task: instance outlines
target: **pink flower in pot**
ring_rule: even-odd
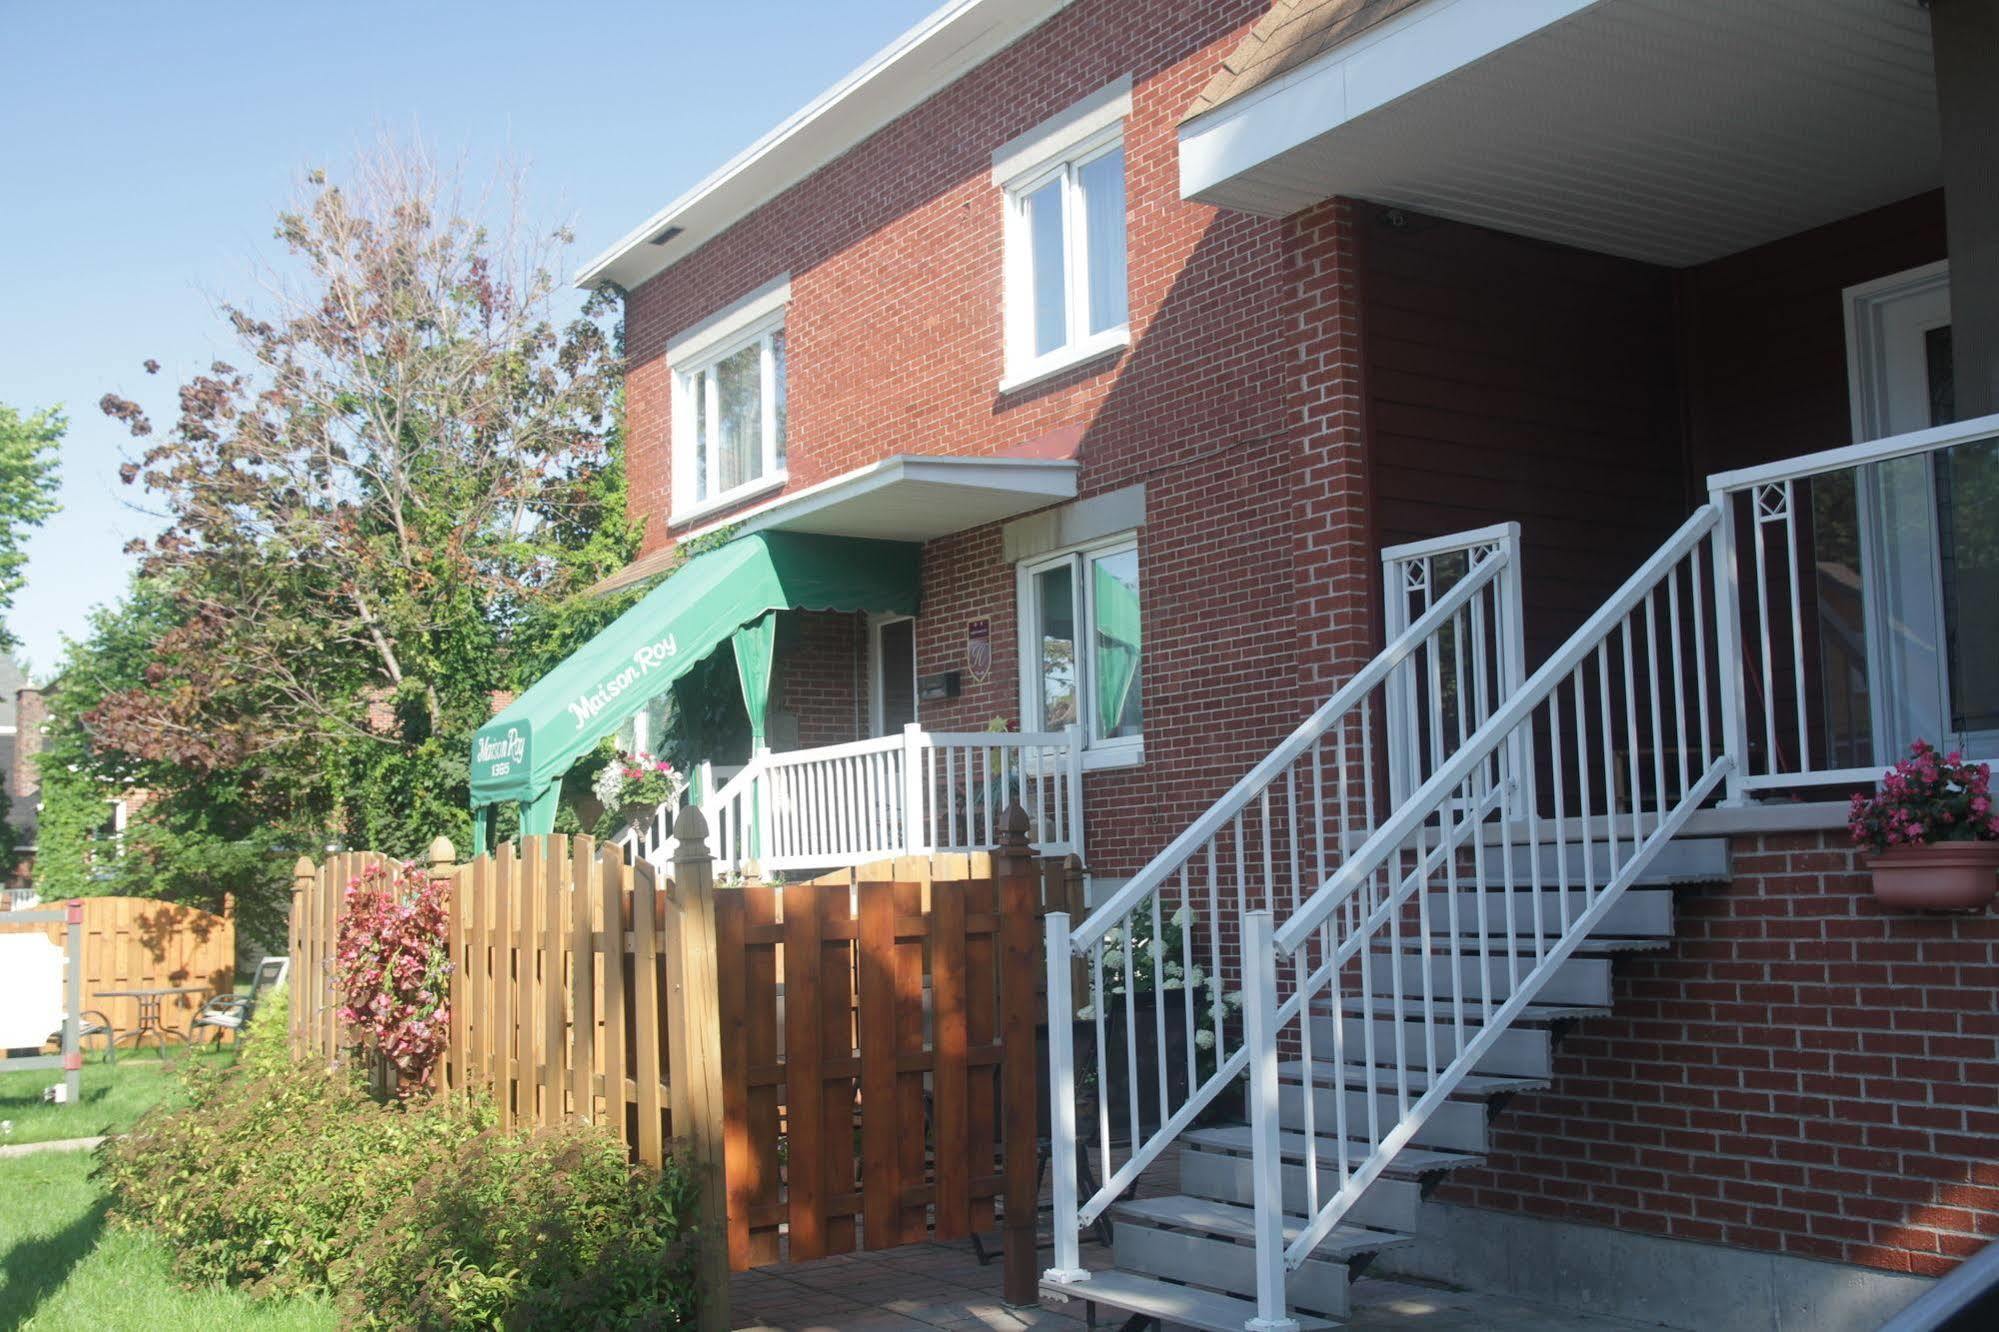
[[[1982,910],[1999,890],[1999,816],[1992,809],[1989,764],[1968,764],[1956,750],[1941,756],[1924,740],[1913,742],[1909,755],[1884,774],[1876,795],[1854,794],[1848,822],[1854,843],[1876,852],[1868,861],[1877,900],[1896,909]]]

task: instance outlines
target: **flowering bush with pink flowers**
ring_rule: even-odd
[[[1999,816],[1992,808],[1989,764],[1968,764],[1956,750],[1942,756],[1924,740],[1913,743],[1910,754],[1883,775],[1877,795],[1853,795],[1848,823],[1855,843],[1880,852],[1896,847],[1947,841],[1999,840]]]
[[[397,1093],[405,1096],[426,1085],[435,1064],[447,1045],[449,1029],[447,880],[434,879],[413,863],[373,864],[350,882],[345,893],[346,913],[339,930],[334,974],[341,1002],[338,1015],[357,1037],[355,1043],[386,1060],[398,1072]]]

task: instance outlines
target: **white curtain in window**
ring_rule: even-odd
[[[1082,165],[1077,173],[1084,204],[1088,289],[1087,330],[1094,334],[1121,325],[1127,321],[1127,289],[1124,156],[1121,146]]]

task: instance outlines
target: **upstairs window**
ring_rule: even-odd
[[[785,315],[789,296],[788,281],[763,289],[674,340],[667,353],[675,377],[673,521],[678,521],[781,486],[786,478],[787,431]]]
[[[1005,298],[1007,388],[1028,383],[1129,344],[1124,126],[1130,103],[1129,80],[1122,80],[1001,149],[994,157],[995,180],[1006,191]]]

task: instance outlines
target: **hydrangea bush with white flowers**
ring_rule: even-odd
[[[1134,998],[1153,993],[1185,992],[1196,1007],[1197,1023],[1193,1041],[1201,1052],[1211,1052],[1216,1044],[1216,1025],[1226,1025],[1244,1001],[1241,990],[1225,991],[1219,976],[1212,975],[1198,963],[1188,966],[1185,933],[1192,921],[1192,912],[1184,905],[1164,919],[1155,945],[1150,911],[1133,912],[1125,925],[1105,931],[1101,962],[1107,1018],[1115,1018],[1123,1012],[1121,1000],[1129,991]],[[1098,1016],[1095,1004],[1085,1004],[1075,1012],[1079,1020],[1094,1021]]]

